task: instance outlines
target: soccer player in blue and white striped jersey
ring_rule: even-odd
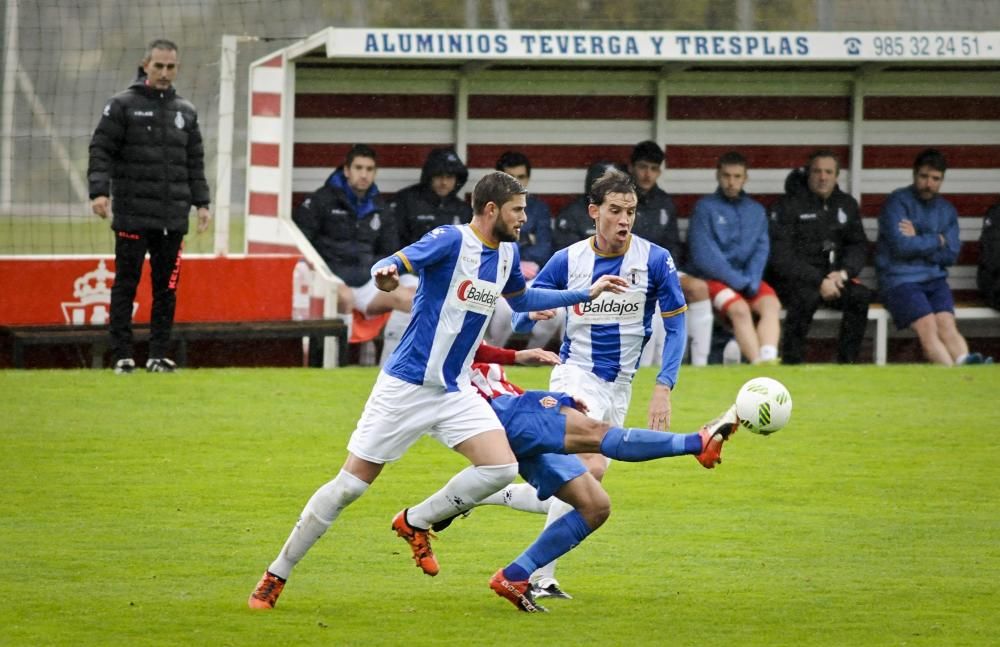
[[[637,193],[631,177],[620,171],[610,168],[591,186],[589,212],[596,225],[596,234],[555,253],[535,278],[534,286],[552,289],[575,289],[590,284],[595,276],[616,275],[626,280],[629,288],[622,294],[605,294],[591,302],[567,308],[565,333],[560,353],[563,364],[554,367],[550,379],[550,390],[570,393],[584,399],[590,407],[588,415],[614,426],[623,427],[629,406],[633,379],[644,347],[655,325],[664,325],[666,334],[661,363],[648,413],[648,429],[667,430],[670,424],[670,394],[676,383],[684,348],[686,304],[672,257],[667,250],[631,233],[637,206]],[[539,598],[551,594],[565,596],[554,579],[554,563],[537,570],[532,577]],[[553,316],[548,312],[514,315],[514,331],[528,331],[535,320]],[[581,455],[591,472],[600,480],[609,464],[604,455]],[[549,524],[569,510],[570,506],[553,498],[548,513]],[[517,485],[505,489],[506,500],[515,502],[527,495],[529,486]],[[660,321],[655,321],[656,305],[660,304]],[[500,493],[487,501],[498,500]]]
[[[525,217],[526,190],[509,174],[493,171],[478,181],[473,193],[474,220],[468,225],[438,227],[413,244],[372,266],[372,275],[378,289],[389,292],[398,286],[401,271],[419,273],[420,281],[413,303],[412,318],[400,342],[378,378],[348,446],[348,456],[339,474],[312,495],[278,557],[272,562],[249,599],[249,607],[260,609],[273,608],[291,571],[346,507],[362,495],[381,472],[385,463],[397,460],[425,433],[466,457],[472,465],[452,477],[444,487],[421,503],[396,515],[391,528],[410,545],[416,565],[429,575],[436,575],[440,567],[431,549],[427,529],[436,522],[468,510],[479,501],[510,483],[517,474],[517,463],[497,416],[472,385],[469,374],[471,363],[497,299],[503,296],[516,312],[562,307],[593,300],[606,291],[624,293],[628,285],[623,278],[609,274],[576,291],[527,288],[520,272],[516,242]]]

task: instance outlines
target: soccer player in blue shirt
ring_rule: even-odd
[[[535,541],[510,564],[496,572],[490,582],[491,589],[523,611],[534,612],[547,610],[536,602],[529,576],[538,567],[551,562],[578,545],[605,522],[610,512],[610,499],[601,485],[575,454],[583,452],[598,453],[607,458],[635,462],[691,454],[705,467],[710,469],[720,462],[722,446],[739,425],[734,405],[715,420],[705,425],[696,433],[680,434],[617,426],[585,416],[586,402],[565,393],[550,391],[524,391],[507,380],[501,364],[511,364],[517,359],[514,351],[489,347],[484,344],[478,351],[472,369],[473,384],[490,403],[502,423],[519,465],[519,472],[542,501],[554,496],[572,506],[572,510],[547,526]],[[452,520],[448,519],[433,526],[434,530],[443,530]]]
[[[497,299],[503,296],[516,312],[562,307],[595,299],[606,291],[624,293],[627,283],[618,276],[602,277],[580,290],[550,290],[526,287],[520,268],[516,242],[525,219],[525,189],[509,174],[493,171],[478,181],[473,194],[474,217],[470,224],[438,227],[414,243],[374,265],[371,273],[380,291],[396,289],[401,271],[420,274],[410,322],[399,344],[380,373],[357,426],[348,443],[348,456],[339,474],[313,494],[276,559],[272,562],[247,601],[251,609],[273,609],[293,568],[347,507],[365,493],[387,462],[396,461],[425,433],[466,457],[472,465],[452,477],[443,488],[418,505],[397,513],[391,528],[410,545],[416,565],[431,576],[440,570],[430,545],[427,529],[434,523],[463,512],[511,482],[517,474],[517,462],[495,413],[471,385],[469,368]]]

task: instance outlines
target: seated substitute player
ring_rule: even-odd
[[[718,159],[716,175],[718,187],[714,193],[703,197],[697,202],[690,220],[688,238],[693,271],[707,281],[709,293],[716,308],[729,320],[743,356],[753,364],[777,362],[781,304],[774,290],[763,278],[770,250],[767,215],[763,206],[748,196],[743,189],[748,178],[746,158],[732,150]]]
[[[373,265],[372,274],[380,291],[390,291],[398,287],[400,271],[419,272],[420,276],[411,322],[377,380],[357,426],[348,443],[348,456],[338,476],[313,493],[288,539],[251,594],[247,604],[256,610],[273,608],[293,568],[347,507],[365,493],[388,462],[397,460],[425,433],[464,456],[472,464],[451,478],[443,488],[418,505],[397,514],[392,523],[393,530],[408,543],[421,568],[432,576],[440,570],[429,544],[427,528],[438,521],[471,508],[474,503],[511,482],[517,474],[516,460],[495,413],[472,387],[469,374],[472,357],[482,338],[496,299],[503,295],[515,311],[567,306],[597,298],[604,291],[624,291],[625,281],[615,276],[601,277],[586,289],[561,291],[527,288],[520,272],[516,242],[525,218],[525,190],[511,175],[492,171],[478,182],[473,193],[474,218],[469,225],[437,227],[417,242]]]
[[[376,152],[365,144],[354,144],[347,153],[344,164],[330,175],[321,187],[307,197],[293,212],[293,220],[324,260],[330,270],[344,281],[338,287],[338,312],[349,313],[355,308],[368,318],[395,310],[410,312],[415,288],[402,286],[389,294],[378,290],[369,273],[374,261],[400,248],[394,216],[385,212],[375,180],[377,173]]]
[[[956,263],[961,249],[960,230],[957,211],[949,201],[940,195],[947,168],[946,158],[937,149],[926,149],[917,155],[913,165],[913,183],[890,194],[880,212],[875,264],[881,298],[899,331],[910,327],[917,335],[925,356],[929,361],[946,366],[993,363],[993,359],[976,352],[970,352],[967,341],[958,329],[955,317],[954,297],[948,282],[949,268]]]
[[[654,321],[659,318],[666,331],[660,368],[650,402],[647,427],[654,430],[667,430],[670,423],[671,391],[675,386],[685,342],[685,311],[687,307],[670,251],[631,233],[639,200],[630,175],[612,168],[593,183],[589,196],[589,213],[595,224],[596,234],[555,253],[539,273],[533,286],[569,290],[589,283],[593,277],[608,274],[622,277],[628,282],[628,291],[611,299],[603,297],[585,306],[567,308],[564,340],[560,352],[563,364],[553,368],[549,386],[552,391],[572,393],[586,400],[591,417],[622,428],[630,403],[632,384],[644,345],[649,341]],[[554,578],[554,564],[547,564],[531,577],[541,594],[567,597]],[[609,464],[607,458],[598,454],[581,455],[593,475],[600,481]],[[529,331],[535,319],[552,316],[550,312],[533,312],[529,315],[514,314],[514,330],[519,333]],[[571,509],[564,502],[553,500],[548,508],[548,525]],[[509,487],[513,490],[529,487],[522,484]],[[662,314],[654,318],[657,304]]]
[[[508,381],[501,365],[515,363],[515,352],[482,344],[477,352],[472,375],[473,384],[490,403],[504,427],[518,462],[520,475],[533,487],[540,501],[554,496],[572,506],[572,510],[545,528],[533,543],[508,566],[497,571],[490,581],[491,589],[523,612],[547,611],[537,603],[528,576],[540,566],[551,562],[575,547],[604,523],[610,513],[610,499],[600,483],[587,470],[577,453],[598,453],[610,459],[634,462],[691,454],[708,470],[720,463],[723,443],[739,428],[734,406],[695,433],[680,434],[616,426],[586,416],[587,404],[565,393],[552,391],[524,391]],[[451,518],[433,526],[438,530],[446,528]]]

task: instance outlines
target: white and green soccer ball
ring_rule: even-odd
[[[758,377],[750,380],[741,387],[736,398],[736,408],[741,426],[754,433],[768,435],[782,429],[789,421],[792,410],[792,399],[786,387],[775,379],[764,377]]]

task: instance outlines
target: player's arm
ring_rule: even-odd
[[[938,264],[943,267],[954,265],[957,260],[961,245],[959,233],[960,233],[957,216],[957,213],[952,205],[948,204],[946,207],[948,215],[948,224],[943,235],[943,243],[939,249],[938,254]]]
[[[561,363],[559,356],[552,352],[539,348],[516,350],[498,347],[490,345],[485,342],[481,342],[474,356],[474,362],[507,365],[519,364],[529,366],[553,366]]]
[[[613,275],[605,275],[597,279],[588,289],[574,290],[551,290],[536,288],[527,288],[519,295],[509,296],[505,295],[512,309],[517,312],[529,312],[564,307],[592,300],[605,292],[620,294],[626,292],[628,284],[626,280],[619,276]]]
[[[516,350],[493,346],[485,342],[481,342],[475,353],[473,361],[479,363],[490,363],[504,365],[511,365],[515,363]]]
[[[536,276],[532,284],[532,288],[553,290],[566,289],[566,277],[568,262],[568,257],[566,251],[559,251],[549,259]],[[522,334],[530,332],[535,324],[535,320],[531,318],[531,312],[516,312],[512,312],[512,329],[517,333]]]
[[[883,206],[882,212],[879,217],[879,239],[886,241],[892,251],[892,255],[900,259],[913,259],[922,258],[931,259],[935,257],[941,245],[939,236],[937,232],[920,233],[913,230],[912,220],[909,210],[901,197],[901,193],[897,192],[891,195]],[[909,222],[909,227],[904,226],[904,221]]]
[[[666,332],[661,359],[661,367],[656,379],[656,383],[649,407],[649,428],[656,430],[668,430],[670,426],[671,407],[670,396],[677,382],[679,370],[684,350],[686,335],[686,326],[684,314],[687,308],[680,285],[679,279],[670,257],[665,252],[665,258],[652,260],[654,278],[657,282],[657,295],[660,307],[662,324]]]
[[[389,256],[378,261],[371,267],[371,275],[379,290],[390,292],[398,287],[399,277],[402,273],[417,273],[421,269],[451,255],[456,254],[461,242],[461,232],[455,227],[447,226],[437,228],[427,233],[424,237]]]

